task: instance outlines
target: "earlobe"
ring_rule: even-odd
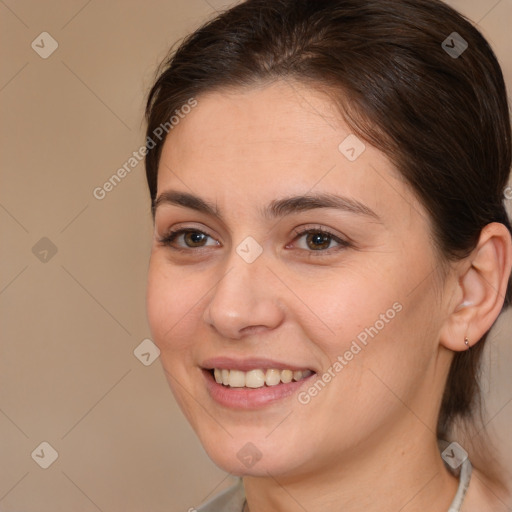
[[[512,263],[512,244],[509,231],[503,224],[493,223],[486,226],[482,231],[478,244],[469,256],[458,267],[461,273],[456,281],[457,290],[452,290],[452,296],[459,297],[459,302],[447,316],[440,334],[440,344],[454,351],[468,350],[478,342],[491,327],[501,311],[507,289]]]

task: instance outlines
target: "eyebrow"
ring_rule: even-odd
[[[354,199],[329,193],[321,193],[319,194],[309,194],[289,197],[272,201],[270,204],[263,208],[262,212],[263,216],[272,219],[279,218],[296,213],[317,209],[328,208],[341,210],[350,213],[370,217],[376,220],[381,221],[380,217],[370,208],[366,205]],[[222,214],[216,205],[190,193],[171,191],[166,191],[159,195],[155,201],[152,209],[154,214],[160,205],[166,204],[184,207],[222,219]]]

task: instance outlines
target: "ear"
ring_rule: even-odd
[[[512,242],[510,232],[502,223],[490,223],[482,231],[477,245],[470,255],[457,265],[458,277],[452,296],[457,299],[451,303],[448,315],[441,329],[440,338],[441,345],[453,351],[463,351],[477,343],[493,324],[501,311],[505,297],[512,265]],[[468,345],[464,343],[466,336],[468,340]]]

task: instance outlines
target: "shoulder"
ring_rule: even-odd
[[[242,479],[240,478],[235,484],[212,498],[212,499],[197,508],[197,512],[241,512],[244,504],[245,494]]]

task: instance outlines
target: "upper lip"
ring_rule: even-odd
[[[201,365],[203,369],[211,370],[216,368],[221,369],[237,370],[246,372],[255,369],[276,369],[283,370],[288,369],[293,371],[306,370],[314,371],[306,365],[298,365],[266,358],[248,358],[240,359],[228,357],[215,357],[203,361]]]

